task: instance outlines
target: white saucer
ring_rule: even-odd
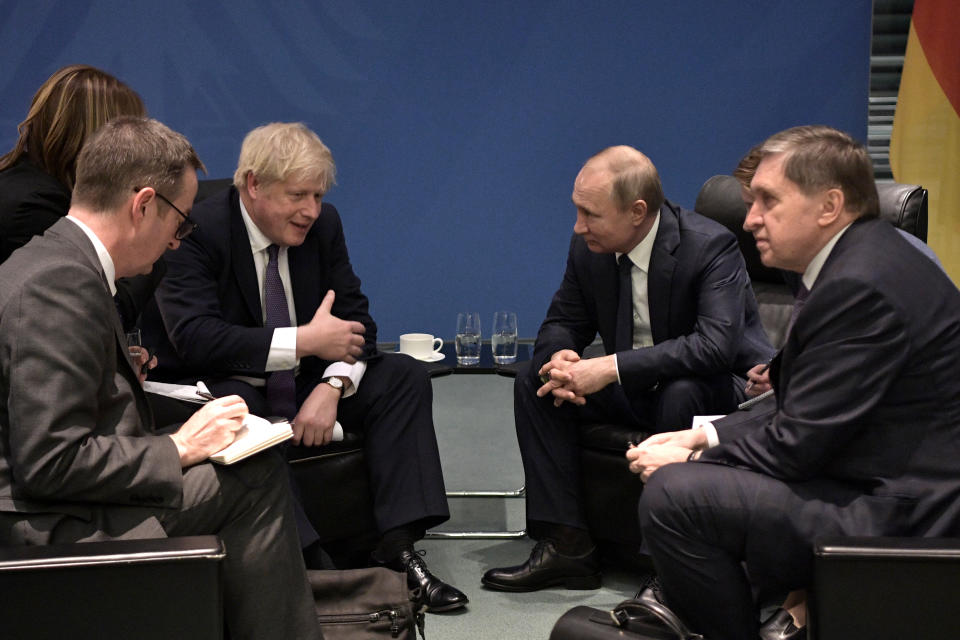
[[[420,361],[425,362],[438,362],[444,359],[445,355],[442,353],[434,353],[429,356],[423,357],[411,356]]]

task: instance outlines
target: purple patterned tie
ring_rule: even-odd
[[[271,244],[268,248],[268,261],[264,283],[265,291],[266,327],[271,329],[290,326],[290,316],[285,293],[279,272],[278,261],[279,246]],[[274,415],[292,419],[296,414],[296,396],[294,370],[275,371],[269,374],[266,381],[267,398]]]

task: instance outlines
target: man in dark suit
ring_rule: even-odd
[[[85,144],[77,162],[77,178],[69,215],[15,253],[0,268],[0,484],[0,544],[39,544],[203,534],[219,534],[229,551],[224,561],[226,623],[232,638],[320,638],[316,615],[296,537],[285,466],[274,452],[263,453],[229,468],[205,462],[208,456],[232,442],[248,411],[242,399],[233,395],[208,403],[170,435],[158,432],[127,347],[113,299],[115,278],[145,273],[167,248],[175,249],[194,226],[187,215],[197,188],[196,170],[203,167],[187,139],[152,119],[123,117],[106,124]]]
[[[743,397],[747,369],[768,359],[773,351],[760,324],[751,286],[735,237],[721,225],[665,201],[656,167],[635,148],[612,147],[589,159],[576,178],[572,199],[578,212],[566,272],[538,334],[531,366],[518,374],[515,389],[516,426],[526,477],[528,530],[539,542],[523,565],[488,570],[482,581],[488,588],[525,592],[559,584],[571,588],[597,588],[601,583],[596,549],[587,530],[580,492],[578,426],[586,422],[620,422],[650,433],[687,427],[694,415],[732,411]],[[582,360],[581,355],[599,332],[607,356]]]
[[[252,130],[244,140],[233,186],[199,204],[193,213],[200,226],[179,251],[168,256],[169,271],[156,297],[167,335],[149,336],[149,341],[171,340],[175,352],[165,375],[194,380],[202,378],[215,395],[235,393],[243,397],[254,414],[283,416],[294,419],[295,443],[317,447],[330,442],[338,422],[344,430],[362,431],[381,539],[373,559],[407,573],[411,582],[423,588],[430,610],[441,611],[462,607],[468,600],[463,593],[432,575],[412,546],[427,530],[449,517],[432,416],[432,390],[426,369],[407,355],[377,353],[376,326],[368,312],[368,302],[351,267],[339,214],[333,206],[321,200],[334,182],[335,166],[329,150],[314,133],[301,124],[275,123]],[[344,344],[342,330],[349,329],[349,339]],[[345,346],[348,356],[338,355]]]
[[[669,605],[695,630],[712,639],[756,637],[757,612],[750,586],[765,595],[806,587],[811,579],[813,541],[819,536],[954,536],[960,528],[960,477],[956,465],[960,426],[960,294],[938,266],[906,242],[890,224],[878,219],[877,193],[867,150],[847,135],[831,128],[797,127],[774,135],[761,146],[761,160],[750,187],[755,199],[744,224],[754,234],[763,264],[801,273],[803,294],[783,348],[771,363],[770,378],[777,395],[775,411],[754,416],[735,413],[703,429],[656,436],[627,453],[633,470],[649,478],[640,505],[641,525]],[[667,464],[691,459],[695,464]]]

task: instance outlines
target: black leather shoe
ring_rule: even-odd
[[[582,556],[564,556],[558,552],[554,542],[550,540],[542,540],[535,545],[528,560],[523,565],[490,569],[483,576],[482,583],[491,589],[514,592],[523,592],[534,591],[554,586],[562,586],[568,589],[598,589],[601,585],[601,575],[598,555],[595,548]]]
[[[760,640],[799,640],[806,637],[806,630],[803,626],[798,628],[789,612],[782,608],[778,608],[776,612],[765,622],[761,626],[759,630],[759,636]]]
[[[420,588],[427,611],[436,612],[450,611],[464,606],[469,602],[466,595],[458,589],[442,581],[431,574],[421,556],[422,552],[418,552],[411,550],[402,550],[396,561],[389,566],[397,570],[406,572],[410,588]]]

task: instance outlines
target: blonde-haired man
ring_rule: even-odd
[[[335,167],[331,153],[314,133],[300,123],[272,123],[251,131],[244,140],[233,186],[197,205],[194,215],[201,227],[177,254],[169,255],[169,271],[156,299],[176,354],[165,375],[174,378],[202,378],[216,395],[235,393],[243,397],[254,414],[285,416],[294,420],[295,443],[316,447],[330,442],[337,422],[347,431],[362,431],[375,505],[375,517],[382,536],[373,559],[407,572],[411,582],[423,589],[430,610],[458,609],[468,601],[463,593],[433,576],[412,546],[426,531],[449,517],[432,416],[432,389],[425,368],[407,356],[377,353],[376,326],[368,312],[368,303],[350,263],[338,210],[322,200],[334,181]],[[301,542],[308,547],[312,538],[301,526]]]

